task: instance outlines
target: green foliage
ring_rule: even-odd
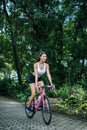
[[[86,111],[87,113],[87,103],[83,103],[80,107],[80,110]]]
[[[82,85],[82,89],[83,87],[86,91],[87,89],[87,82],[86,77],[85,79],[81,79],[81,81],[77,81],[77,85],[78,83],[81,87]]]
[[[81,102],[76,96],[72,95],[71,95],[66,101],[68,105],[68,107],[77,107],[82,104],[80,104]]]
[[[12,85],[12,80],[11,79],[4,79],[0,81],[0,95],[9,95],[9,89],[11,86],[12,85],[12,87],[14,86]],[[13,89],[13,88],[12,89]]]
[[[60,96],[62,97],[58,97],[58,101],[56,105],[57,108],[58,106],[58,109],[64,111],[66,113],[71,114],[69,115],[73,114],[76,115],[74,114],[79,115],[80,115],[84,117],[87,117],[87,91],[85,91],[85,90],[82,86],[82,85],[78,83],[79,84],[75,84],[71,89],[70,87],[70,91],[69,96],[67,92],[67,96],[62,96],[64,97]],[[64,89],[61,91],[63,91],[62,94],[64,94]],[[65,98],[66,97],[68,98]]]
[[[58,90],[57,89],[53,90],[48,90],[47,88],[46,93],[48,96],[53,98],[58,97]]]
[[[71,89],[68,85],[64,84],[66,85],[64,86],[59,89],[59,91],[58,95],[59,93],[58,97],[60,97],[63,101],[63,103],[64,101],[66,105],[67,103],[68,107],[80,107],[83,101],[85,101],[87,98],[87,93],[84,89],[80,84],[75,84]]]
[[[26,95],[21,92],[17,94],[16,94],[15,98],[20,101],[25,101],[26,97]]]
[[[6,96],[10,96],[16,98],[21,98],[22,100],[22,95],[26,95],[26,94],[30,92],[29,85],[27,84],[26,83],[21,86],[17,83],[13,81],[15,80],[8,79],[4,79],[0,81],[0,95]],[[25,96],[23,96],[23,97],[24,97]]]
[[[64,85],[60,88],[58,94],[59,94],[59,98],[60,97],[64,100],[68,98],[70,95],[70,86],[66,84]]]
[[[74,84],[76,85],[72,87],[72,95],[73,95],[80,101],[85,100],[86,92],[82,86],[83,85],[78,84]]]

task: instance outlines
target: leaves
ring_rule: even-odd
[[[57,1],[33,1],[29,0],[25,1],[8,0],[7,2],[6,0],[6,8],[9,15],[9,19],[11,23],[10,26],[4,14],[3,8],[2,1],[0,4],[1,21],[0,28],[0,65],[2,69],[3,67],[5,71],[7,71],[5,65],[7,63],[11,65],[11,69],[10,72],[14,71],[12,70],[17,70],[17,66],[15,66],[14,55],[13,56],[14,50],[13,52],[11,41],[12,41],[11,36],[11,31],[13,32],[13,39],[18,59],[17,61],[20,74],[24,77],[26,78],[29,73],[33,71],[33,64],[36,60],[38,56],[38,55],[41,50],[46,51],[48,59],[48,63],[50,64],[50,69],[53,79],[53,80],[57,86],[59,86],[68,81],[71,85],[83,79],[85,80],[87,76],[87,66],[84,66],[84,63],[87,58],[87,37],[87,30],[86,32],[87,24],[87,17],[86,19],[87,14],[86,1],[79,0],[81,1],[76,0],[70,1],[71,0]],[[11,25],[12,26],[12,30],[10,29]]]

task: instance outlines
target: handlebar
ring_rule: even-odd
[[[37,89],[43,88],[41,89],[47,88],[51,88],[53,91],[55,89],[55,85],[49,85],[45,86],[38,86]]]

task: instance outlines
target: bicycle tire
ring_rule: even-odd
[[[44,121],[46,125],[49,125],[51,121],[52,115],[52,109],[51,104],[48,97],[45,95],[44,98],[42,110],[42,116]]]
[[[27,103],[29,100],[31,95],[30,94],[26,97],[25,104],[25,112],[28,118],[32,118],[34,115],[35,114],[34,107],[31,106],[32,108],[31,107],[32,111],[30,112],[28,112],[26,108],[27,107]],[[33,104],[34,101],[33,100],[31,104]]]

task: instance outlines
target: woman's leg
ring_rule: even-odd
[[[31,92],[32,93],[30,98],[28,102],[27,103],[28,106],[30,107],[32,101],[36,95],[36,92],[35,83],[32,83],[30,84]],[[38,83],[37,81],[37,86],[44,86],[44,85],[43,81],[39,81]]]
[[[36,95],[35,83],[31,83],[33,84],[30,84],[31,92],[31,96],[28,102],[27,103],[28,106],[30,107],[32,101]]]
[[[37,84],[37,86],[44,86],[44,85],[43,81],[39,81]]]
[[[37,86],[44,86],[44,85],[43,81],[39,81],[37,84]],[[41,92],[42,88],[41,88],[39,92]]]

